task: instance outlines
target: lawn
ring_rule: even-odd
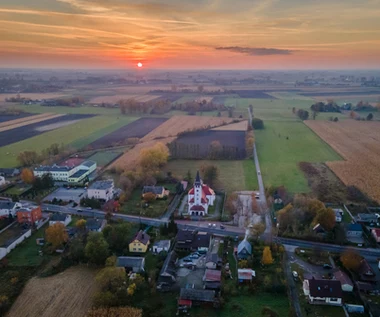
[[[306,179],[303,173],[298,167],[298,163],[303,161],[308,162],[322,162],[340,160],[341,158],[333,149],[320,139],[317,135],[301,122],[275,122],[269,121],[265,123],[265,130],[255,130],[256,143],[260,164],[261,172],[265,186],[279,186],[284,185],[291,193],[302,192],[309,192],[309,187]]]
[[[223,189],[228,192],[240,190],[253,190],[257,189],[257,180],[255,172],[255,167],[252,160],[217,160],[213,161],[207,160],[170,160],[165,168],[165,171],[172,172],[174,176],[181,177],[186,177],[188,171],[189,169],[194,180],[197,170],[199,170],[203,164],[213,164],[217,166],[219,171],[219,177],[215,189],[221,190]]]
[[[122,126],[138,118],[107,116],[96,116],[62,128],[55,130],[15,143],[0,148],[0,166],[5,167],[13,167],[18,166],[17,156],[21,151],[32,150],[40,153],[44,149],[54,143],[64,144],[77,149],[87,145],[96,139],[102,136],[106,133],[112,132]]]
[[[97,152],[88,158],[88,159],[96,162],[98,167],[103,167],[107,165],[116,158],[124,152],[121,150],[110,150],[108,151],[101,151]]]
[[[7,257],[9,261],[9,266],[36,266],[40,265],[43,261],[47,255],[41,256],[39,255],[39,251],[42,250],[42,247],[36,244],[36,238],[44,238],[44,233],[49,224],[47,224],[34,233],[22,243],[15,248]]]

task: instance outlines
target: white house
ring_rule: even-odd
[[[208,214],[208,207],[213,206],[216,196],[214,191],[208,186],[203,183],[199,175],[199,171],[197,171],[196,177],[193,188],[189,191],[188,196],[188,211],[189,215],[198,216],[203,216]]]
[[[1,176],[0,177],[0,187],[6,184],[6,182],[5,177]]]
[[[0,218],[7,217],[9,217],[10,213],[13,217],[16,215],[17,210],[21,209],[22,208],[22,204],[18,202],[6,201],[0,201]]]
[[[333,210],[335,214],[335,219],[337,223],[340,223],[342,220],[343,214],[343,210],[341,209],[333,209]]]
[[[159,240],[161,241],[156,241],[153,245],[152,249],[153,253],[159,254],[159,253],[164,251],[167,252],[168,252],[170,248],[171,242],[170,240]]]
[[[113,198],[114,192],[114,184],[113,180],[105,180],[103,181],[97,181],[93,183],[89,186],[87,190],[87,194],[88,198],[92,198],[99,199],[106,201],[107,201]]]
[[[317,304],[338,306],[342,306],[342,293],[341,282],[337,280],[333,280],[317,279],[311,278],[313,279],[305,279],[303,282],[303,289],[304,293],[308,298],[310,304]]]
[[[66,214],[62,214],[57,213],[53,214],[49,221],[49,226],[51,226],[57,223],[61,223],[66,227],[72,220],[71,215]]]

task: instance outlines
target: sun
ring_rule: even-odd
[[[137,66],[140,68],[144,65],[140,62],[136,64],[138,65]]]

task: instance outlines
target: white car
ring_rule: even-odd
[[[292,274],[295,279],[299,278],[298,277],[298,273],[295,271],[293,271]]]
[[[212,225],[211,223],[208,223],[208,224],[209,229]]]
[[[216,224],[213,224],[212,227],[215,228],[216,228]]]

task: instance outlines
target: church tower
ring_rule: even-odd
[[[197,172],[194,184],[194,203],[197,205],[201,205],[202,191],[202,183],[200,178],[199,171],[197,171]]]

